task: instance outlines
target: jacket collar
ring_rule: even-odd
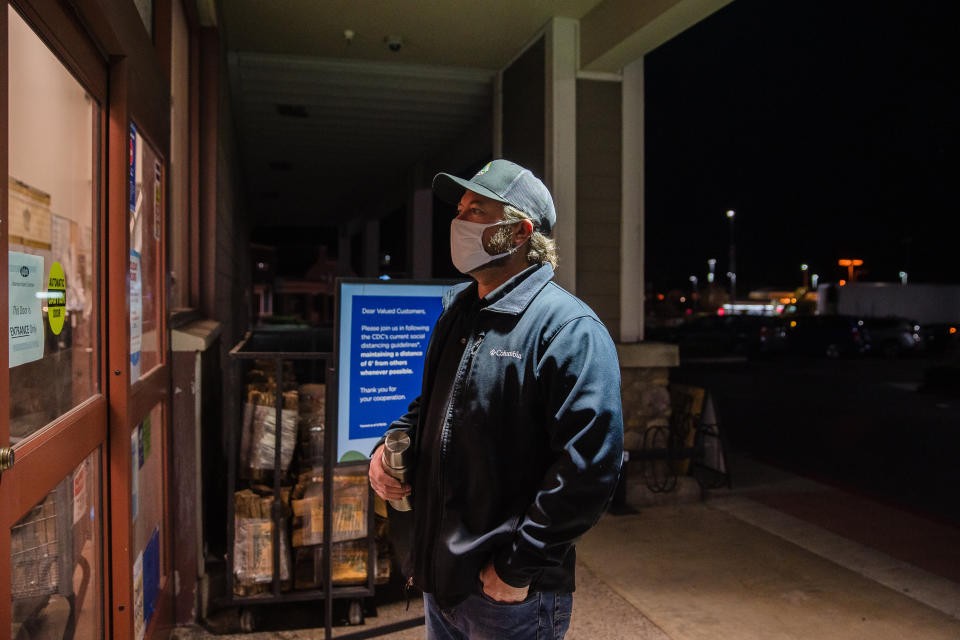
[[[483,309],[514,315],[519,315],[527,308],[532,300],[554,276],[552,264],[546,263],[529,267],[511,278],[499,287],[487,295],[483,301]],[[444,295],[444,309],[469,303],[477,298],[477,285],[476,280],[453,287]]]
[[[513,277],[485,297],[487,304],[485,308],[489,310],[514,315],[520,315],[524,311],[533,299],[549,282],[553,278],[554,272],[551,264],[547,263],[529,267]]]

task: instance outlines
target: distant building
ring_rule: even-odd
[[[845,285],[825,284],[817,289],[817,313],[851,315],[869,318],[896,317],[908,318],[924,324],[955,323],[960,321],[960,285],[916,284],[902,285],[898,283],[868,283],[858,282]]]

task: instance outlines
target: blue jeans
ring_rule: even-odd
[[[461,603],[450,609],[440,609],[431,594],[424,594],[427,640],[562,640],[569,626],[572,609],[572,593],[532,593],[524,602],[507,604],[497,602],[487,596],[478,585],[478,590]]]

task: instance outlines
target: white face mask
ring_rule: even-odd
[[[451,233],[450,237],[452,262],[459,271],[466,274],[490,262],[513,253],[515,249],[496,255],[489,254],[484,248],[482,238],[483,232],[488,228],[505,224],[512,224],[514,223],[503,221],[491,224],[470,222],[457,219],[453,219],[451,223]]]

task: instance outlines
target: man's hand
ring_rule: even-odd
[[[484,593],[489,597],[499,602],[511,603],[512,602],[520,602],[526,599],[529,589],[528,587],[516,588],[502,581],[496,572],[492,561],[481,570],[479,577],[482,584]]]
[[[399,500],[411,494],[411,489],[410,485],[402,484],[386,472],[383,466],[383,460],[382,453],[384,445],[380,445],[374,453],[370,462],[369,469],[369,479],[371,486],[377,495],[386,500]]]

